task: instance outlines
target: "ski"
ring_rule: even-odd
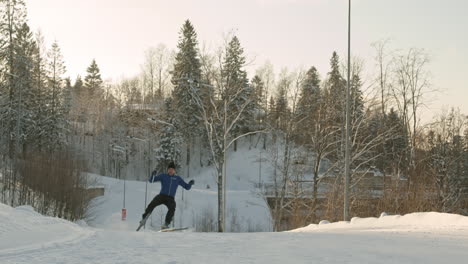
[[[146,223],[147,219],[149,218],[150,214],[148,214],[145,218],[141,220],[139,225],[137,229],[135,230],[138,231],[142,228],[140,227],[143,227]]]
[[[162,229],[158,231],[160,232],[170,232],[177,231],[186,230],[190,228],[188,227],[184,227],[180,228],[172,228]]]

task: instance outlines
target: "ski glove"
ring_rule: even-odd
[[[190,185],[194,185],[194,180],[190,180],[189,183]]]

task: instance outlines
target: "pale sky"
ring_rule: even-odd
[[[316,66],[323,80],[329,70],[329,61],[332,53],[335,49],[344,61],[347,54],[347,0],[194,0],[190,1],[162,0],[26,0],[29,22],[33,30],[41,29],[49,45],[56,39],[62,50],[67,68],[67,76],[85,75],[85,69],[95,57],[104,79],[118,79],[132,76],[139,72],[145,49],[162,43],[172,49],[176,48],[179,30],[186,19],[190,19],[197,31],[199,43],[204,43],[213,50],[218,47],[226,33],[235,30],[249,59],[254,61],[249,70],[253,71],[268,60],[273,64],[277,73],[285,66],[291,70]],[[442,91],[430,102],[426,115],[437,113],[445,106],[459,107],[463,113],[468,114],[468,87],[465,76],[468,72],[468,15],[468,0],[352,0],[352,55],[366,59],[365,70],[370,75],[373,71],[373,49],[370,44],[375,41],[388,38],[392,39],[390,47],[396,49],[423,48],[431,55],[432,86]]]

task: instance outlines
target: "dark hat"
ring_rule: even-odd
[[[167,168],[168,169],[172,168],[175,169],[176,169],[176,166],[174,162],[170,162]]]

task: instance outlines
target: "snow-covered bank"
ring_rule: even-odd
[[[356,217],[352,218],[350,222],[340,221],[342,222],[330,223],[323,221],[318,224],[312,224],[306,227],[290,231],[291,232],[314,232],[340,230],[353,231],[374,231],[381,232],[398,230],[411,232],[426,231],[430,230],[432,232],[442,231],[446,230],[450,232],[453,230],[468,230],[468,217],[454,214],[431,212],[425,213],[413,213],[401,216],[399,215],[387,215],[383,213],[379,218],[370,217],[368,218],[362,218]]]
[[[37,250],[46,247],[52,247],[59,244],[74,243],[91,235],[94,231],[90,229],[84,229],[75,224],[59,218],[49,217],[45,217],[34,211],[33,207],[27,206],[20,206],[16,208],[12,208],[4,204],[0,203],[0,255],[5,255],[12,254],[16,252],[25,252]]]
[[[0,203],[0,264],[43,263],[97,263],[101,264],[126,263],[297,263],[425,263],[465,263],[468,256],[468,217],[448,214],[428,213],[421,213],[402,216],[387,216],[378,219],[374,218],[355,219],[350,223],[334,223],[317,226],[310,226],[293,232],[271,233],[198,233],[192,232],[170,233],[160,233],[147,230],[141,232],[100,229],[77,225],[60,219],[41,216],[26,206],[14,208]]]

